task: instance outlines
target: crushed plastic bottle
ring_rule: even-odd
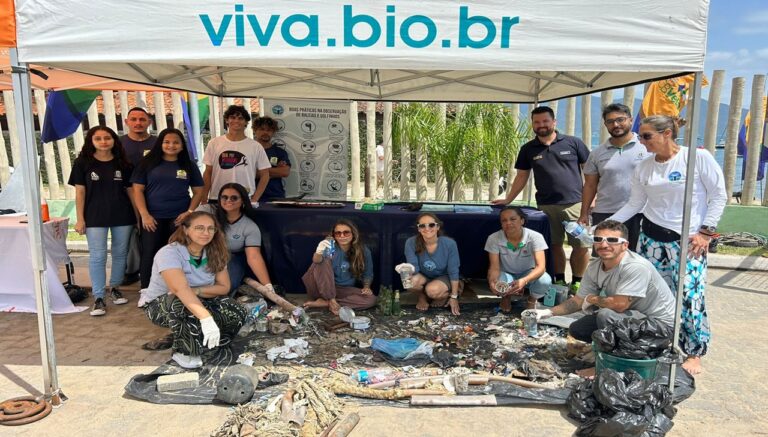
[[[352,381],[365,384],[372,384],[404,378],[405,374],[394,369],[382,368],[376,368],[374,369],[364,369],[358,370],[350,374],[349,376]]]

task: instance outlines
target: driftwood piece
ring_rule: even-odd
[[[329,437],[345,437],[349,435],[359,422],[360,418],[358,414],[353,412],[345,416],[333,430],[329,433]]]

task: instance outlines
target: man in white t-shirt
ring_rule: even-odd
[[[232,105],[223,113],[227,131],[225,135],[211,139],[204,153],[203,162],[206,166],[203,176],[204,182],[204,199],[211,201],[217,201],[219,190],[225,184],[235,182],[245,187],[248,191],[251,202],[258,202],[264,192],[269,181],[269,170],[271,166],[267,154],[259,143],[245,135],[245,130],[251,117],[247,110],[241,105]],[[259,182],[257,187],[255,180],[258,173]]]
[[[655,318],[668,326],[671,335],[675,317],[675,302],[672,292],[662,277],[649,261],[628,249],[628,230],[622,223],[607,219],[596,226],[594,248],[599,258],[594,259],[589,263],[577,295],[573,296],[562,304],[551,309],[535,310],[539,319],[557,315],[564,315],[583,310],[589,314],[570,324],[569,334],[580,341],[591,342],[591,336],[594,331],[626,318]]]

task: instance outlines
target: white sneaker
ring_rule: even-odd
[[[112,302],[116,305],[120,305],[125,304],[129,301],[128,300],[127,298],[123,297],[122,293],[116,288],[113,287],[110,292],[110,296],[112,300]]]
[[[172,360],[176,362],[180,367],[187,369],[193,369],[201,367],[203,363],[200,356],[190,356],[176,352],[172,356]]]
[[[90,311],[90,315],[93,316],[101,316],[105,315],[106,311],[106,306],[105,302],[103,298],[96,298],[92,310]]]

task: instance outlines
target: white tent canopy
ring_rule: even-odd
[[[18,52],[20,62],[42,64],[106,77],[216,95],[372,100],[540,102],[612,88],[703,69],[708,9],[708,0],[640,0],[607,3],[602,0],[517,0],[490,0],[468,4],[445,1],[327,1],[301,0],[258,5],[218,0],[104,2],[36,0],[17,0]]]
[[[296,0],[288,2],[255,3],[218,0],[133,0],[129,2],[72,0],[15,0],[17,48],[10,51],[20,139],[25,148],[23,164],[27,170],[28,206],[34,265],[39,274],[36,285],[46,396],[55,398],[59,393],[51,318],[44,278],[34,140],[28,63],[49,66],[121,80],[224,96],[425,101],[543,102],[692,72],[696,74],[691,115],[688,173],[692,174],[696,148],[691,146],[695,133],[707,34],[708,0],[578,0],[483,0],[464,4],[451,1]],[[687,178],[682,235],[688,235],[693,178]],[[681,253],[687,253],[687,238],[682,238]],[[682,290],[678,289],[677,309],[681,308]],[[677,318],[675,342],[680,331]]]

